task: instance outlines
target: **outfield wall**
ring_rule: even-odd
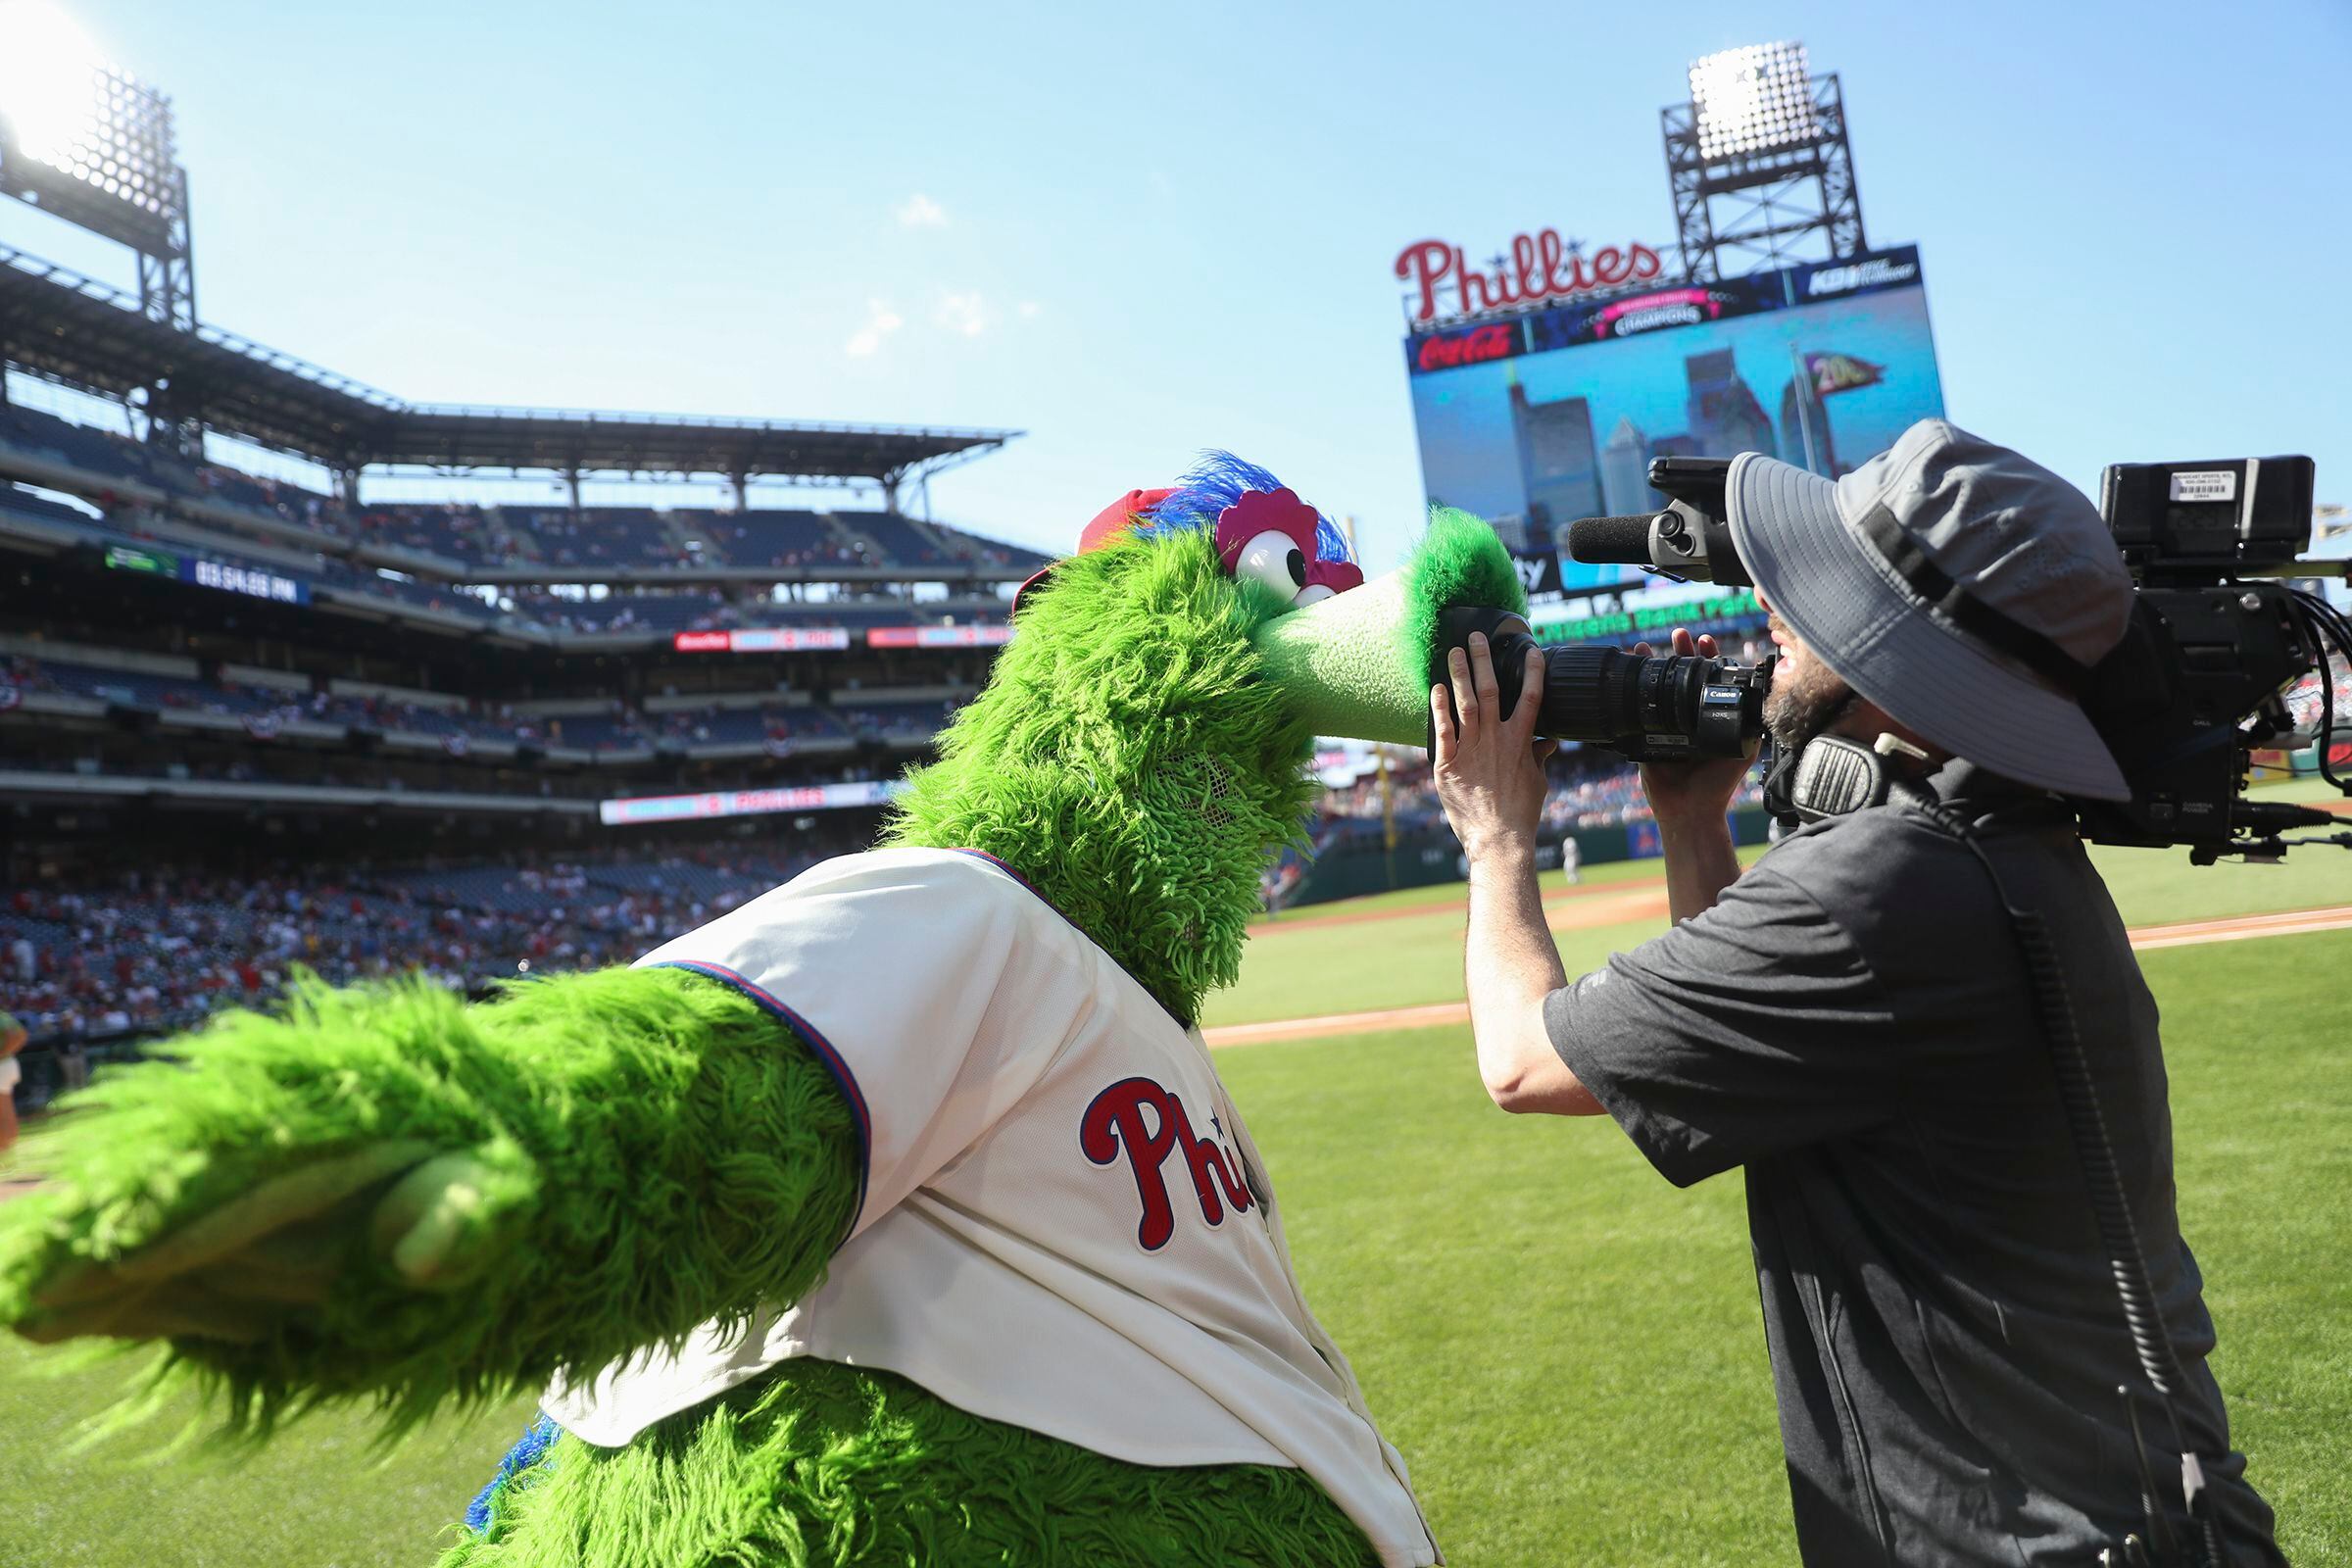
[[[1339,847],[1318,856],[1283,906],[1287,908],[1396,889],[1464,881],[1468,874],[1457,841],[1448,830],[1429,830],[1400,834],[1393,853],[1377,845]],[[1645,818],[1620,824],[1550,835],[1538,844],[1539,868],[1552,870],[1561,865],[1563,839],[1575,839],[1583,865],[1657,857],[1660,853],[1655,822]],[[1760,807],[1748,807],[1728,814],[1735,845],[1765,843],[1770,816]]]

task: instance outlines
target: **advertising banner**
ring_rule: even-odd
[[[1641,577],[1639,568],[1561,560],[1568,525],[1582,516],[1646,513],[1664,500],[1646,484],[1648,462],[1662,456],[1728,457],[1754,450],[1834,477],[1886,449],[1910,423],[1944,412],[1917,247],[1901,247],[1834,262],[1804,264],[1732,279],[1679,280],[1565,298],[1514,316],[1435,323],[1403,340],[1427,499],[1486,517],[1513,550],[1530,592],[1599,587]]]
[[[864,633],[867,646],[877,648],[914,648],[929,649],[1002,646],[1012,639],[1012,627],[1007,624],[991,624],[898,626],[871,627]]]
[[[607,800],[599,804],[600,820],[607,825],[638,825],[688,820],[881,806],[897,795],[903,786],[897,779],[798,787]]]
[[[710,652],[754,653],[847,650],[850,636],[845,628],[799,627],[682,631],[673,635],[673,650],[682,653]]]
[[[1530,632],[1542,644],[1623,643],[1644,640],[1658,643],[1676,626],[1689,626],[1694,633],[1746,622],[1761,624],[1764,612],[1752,590],[1742,589],[1699,599],[1604,613],[1531,619]]]

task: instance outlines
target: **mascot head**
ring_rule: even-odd
[[[1266,857],[1299,835],[1316,789],[1307,768],[1316,735],[1419,743],[1425,738],[1432,651],[1440,613],[1458,605],[1523,611],[1525,595],[1505,550],[1483,522],[1442,510],[1403,569],[1367,584],[1338,527],[1264,470],[1225,454],[1211,454],[1173,489],[1131,491],[1085,528],[1078,553],[1032,578],[1016,599],[1015,636],[998,659],[990,684],[942,734],[940,761],[911,775],[888,837],[893,844],[983,850],[1011,864],[1187,1025],[1205,993],[1234,979]]]

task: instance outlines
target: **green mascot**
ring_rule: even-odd
[[[42,1186],[0,1211],[0,1318],[30,1340],[162,1341],[154,1396],[198,1387],[229,1437],[258,1440],[314,1406],[365,1402],[397,1434],[449,1409],[542,1388],[544,1415],[478,1498],[443,1568],[676,1568],[680,1565],[1406,1565],[1443,1560],[1345,1359],[1302,1301],[1268,1174],[1195,1028],[1204,993],[1234,980],[1267,853],[1300,831],[1315,734],[1419,741],[1438,617],[1452,606],[1523,607],[1510,560],[1483,523],[1441,513],[1404,569],[1367,585],[1330,523],[1260,468],[1215,454],[1172,491],[1133,492],[1088,527],[1080,552],[1023,589],[1013,642],[901,798],[883,848],[827,862],[623,968],[523,982],[475,1006],[421,981],[342,989],[299,984],[277,1013],[235,1012],[97,1082],[42,1147]]]

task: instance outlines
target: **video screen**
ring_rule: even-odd
[[[1731,280],[1690,283],[1415,334],[1405,342],[1426,496],[1487,518],[1519,557],[1531,592],[1604,586],[1641,575],[1636,568],[1560,560],[1567,525],[1582,516],[1645,512],[1661,501],[1645,480],[1649,461],[1667,455],[1720,457],[1757,450],[1829,476],[1841,475],[1889,446],[1910,423],[1944,412],[1917,250],[1909,247],[1843,261],[1796,267]]]

